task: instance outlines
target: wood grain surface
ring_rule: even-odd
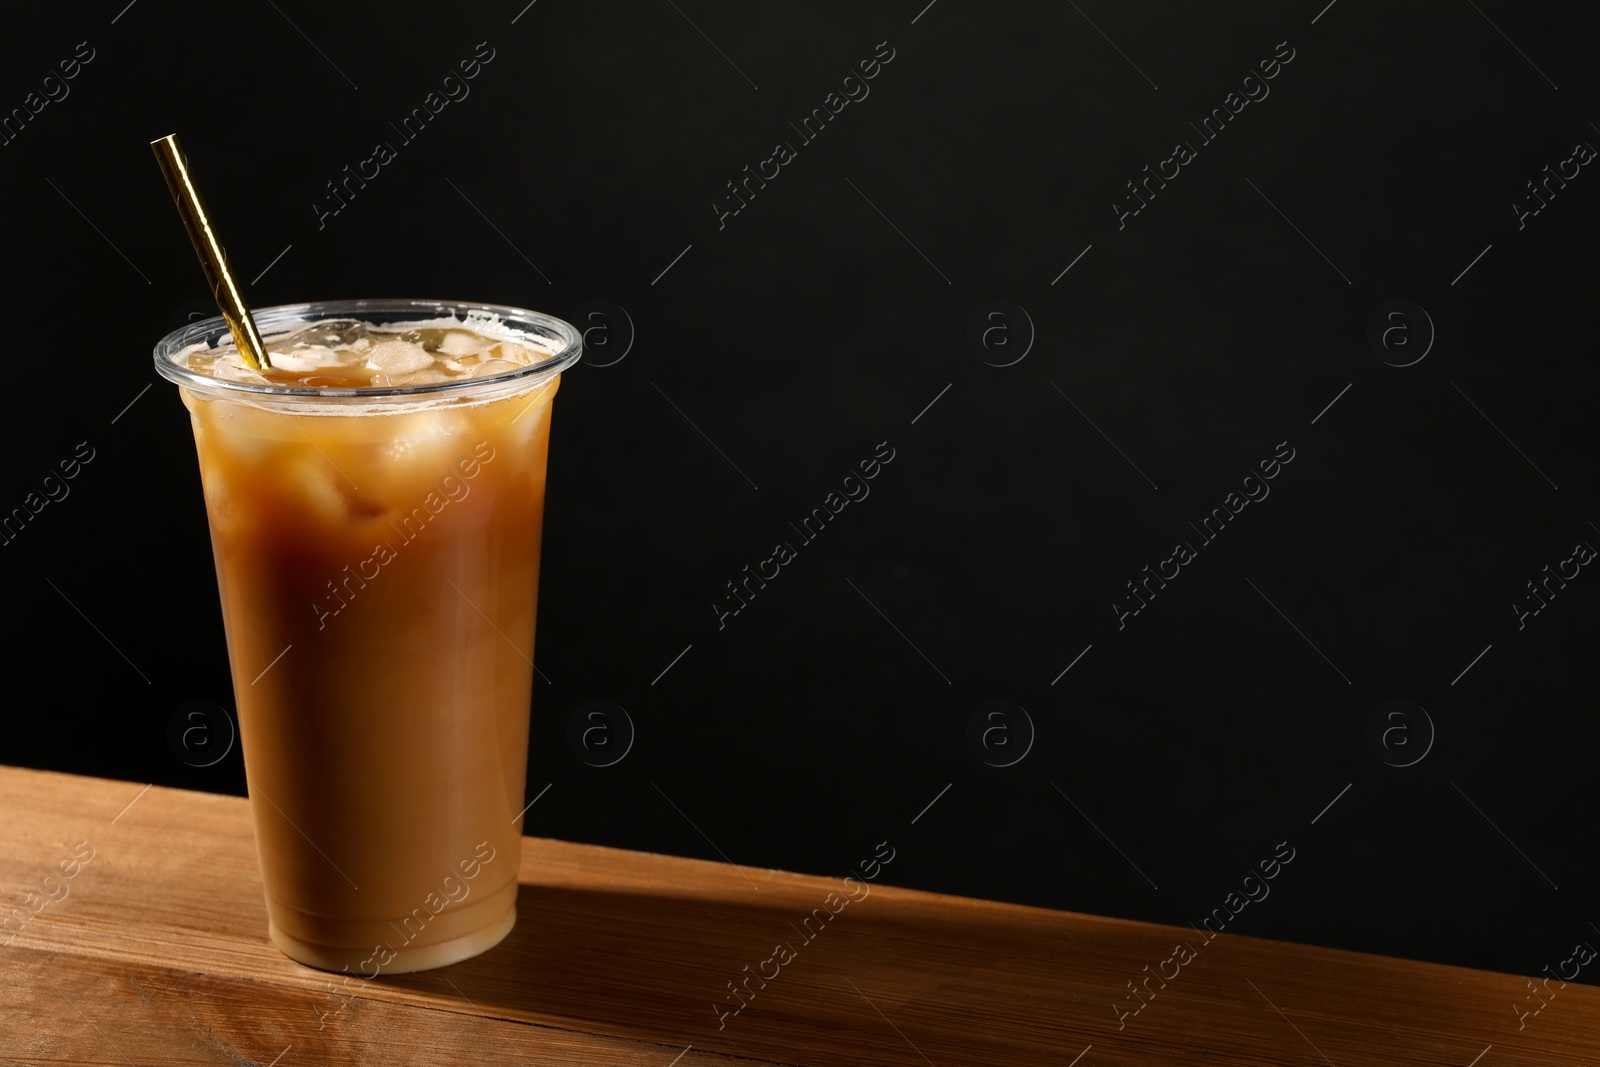
[[[540,839],[523,839],[517,929],[495,950],[447,969],[367,980],[334,977],[293,963],[269,944],[247,803],[238,798],[0,767],[0,913],[13,916],[0,930],[0,1064],[278,1064],[499,1062],[699,1067],[738,1060],[802,1065],[1131,1065],[1205,1062],[1278,1065],[1429,1064],[1477,1067],[1600,1064],[1600,988],[1506,975],[1228,935],[1207,942],[1195,931],[870,885],[807,940],[799,927],[842,881]],[[776,978],[750,981],[742,1012],[727,985],[759,970]],[[769,962],[779,942],[793,950],[782,966]]]

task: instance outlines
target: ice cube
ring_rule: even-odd
[[[368,478],[343,455],[342,471],[328,458],[316,452],[297,456],[283,465],[283,472],[292,488],[288,491],[302,501],[316,521],[330,528],[364,522],[385,514],[389,509],[375,488],[365,485],[358,487],[349,480],[349,475],[361,476],[365,484]]]
[[[299,457],[285,468],[286,482],[294,487],[293,492],[303,501],[317,521],[326,525],[342,524],[349,517],[344,493],[339,488],[344,479],[327,460],[313,453],[309,456]]]
[[[210,375],[223,380],[260,383],[263,379],[263,375],[252,368],[239,364],[235,364],[226,360],[217,360],[208,368]]]
[[[420,346],[405,341],[391,340],[375,345],[367,355],[367,366],[375,371],[392,376],[406,374],[432,367],[435,359]]]
[[[485,339],[471,332],[459,330],[451,330],[444,333],[437,350],[447,355],[459,356],[477,353],[485,347]]]
[[[229,491],[227,479],[220,474],[207,475],[203,482],[203,490],[212,525],[232,529],[243,517],[237,498]]]
[[[443,410],[414,413],[406,416],[404,425],[396,430],[394,438],[382,447],[389,466],[397,463],[422,462],[447,468],[451,462],[448,458],[439,458],[448,450],[457,448],[467,428],[467,421],[458,414]]]
[[[546,356],[531,347],[520,343],[507,341],[499,345],[499,356],[512,361],[520,365],[527,365],[537,362]]]
[[[272,349],[282,348],[286,350],[296,347],[319,347],[336,348],[349,346],[367,337],[368,325],[352,319],[329,319],[305,327],[279,340],[273,341]]]
[[[483,378],[519,369],[522,365],[501,359],[487,359],[468,369],[466,376],[473,378]]]
[[[421,346],[426,352],[433,353],[438,351],[444,331],[439,328],[414,328],[403,331],[398,335],[398,339],[410,343]]]

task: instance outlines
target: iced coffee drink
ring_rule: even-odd
[[[176,383],[191,415],[211,532],[271,938],[285,954],[310,966],[368,976],[439,966],[480,953],[503,938],[514,922],[523,807],[545,475],[552,397],[582,347],[575,329],[559,320],[513,308],[418,301],[371,301],[270,308],[255,313],[273,366],[260,372],[245,366],[219,318],[170,335],[155,351],[158,371]]]

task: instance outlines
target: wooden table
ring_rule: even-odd
[[[531,838],[522,841],[518,927],[486,955],[439,971],[348,982],[296,965],[270,946],[246,801],[238,798],[0,767],[0,911],[14,916],[0,931],[0,1063],[149,1064],[517,1063],[732,1067],[738,1059],[804,1065],[1056,1065],[1205,1063],[1302,1065],[1425,1064],[1483,1067],[1600,1064],[1600,989],[1551,981],[1539,1012],[1519,1021],[1514,1005],[1532,1005],[1526,978],[1222,934],[1203,944],[1196,931],[873,886],[806,942],[796,926],[842,886],[838,880]],[[745,978],[747,968],[778,974],[735,1016],[727,982]],[[1173,975],[1134,1016],[1127,982],[1147,979],[1146,967]],[[782,967],[768,962],[778,941],[799,947]],[[1183,966],[1169,961],[1180,942],[1196,951]]]

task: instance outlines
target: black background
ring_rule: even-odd
[[[0,108],[10,111],[84,40],[95,57],[0,153],[10,303],[0,508],[16,508],[82,440],[96,458],[0,552],[10,634],[0,762],[243,794],[240,754],[195,769],[168,747],[167,720],[187,700],[234,707],[192,440],[174,389],[152,373],[149,348],[208,295],[147,143],[177,130],[254,305],[377,295],[464,298],[532,307],[575,320],[596,299],[627,309],[602,320],[555,406],[530,762],[527,833],[838,875],[887,839],[897,852],[883,880],[919,888],[1176,924],[1199,921],[1285,840],[1296,857],[1232,931],[1535,975],[1598,934],[1593,641],[1600,582],[1587,568],[1520,631],[1512,599],[1600,531],[1594,493],[1594,248],[1600,180],[1587,166],[1519,229],[1524,184],[1600,138],[1591,55],[1598,17],[1575,6],[1536,16],[1507,3],[1124,5],[634,3],[218,4],[112,1],[7,14]],[[713,601],[884,441],[896,458],[782,574],[719,631]],[[1110,605],[1283,441],[1295,460],[1123,630]],[[495,57],[421,135],[320,229],[313,202],[482,43]],[[566,743],[568,716],[592,698],[626,707],[638,736],[624,760],[589,767]],[[968,717],[993,698],[1025,707],[1038,736],[1021,762],[996,769],[968,745]],[[1366,341],[1369,315],[1393,299],[1424,307],[1438,336],[1420,363],[1391,367]],[[1423,706],[1438,734],[1421,762],[1394,768],[1367,742],[1369,717],[1390,699]],[[969,320],[993,299],[1024,307],[1037,337],[1020,363],[989,366],[968,343]],[[886,40],[895,57],[811,144],[790,129]],[[1295,57],[1212,143],[1191,130],[1282,43]],[[722,229],[712,205],[781,139],[799,155]],[[1120,230],[1114,205],[1182,139],[1198,156]],[[1413,312],[1401,332],[1419,353],[1427,328]]]

